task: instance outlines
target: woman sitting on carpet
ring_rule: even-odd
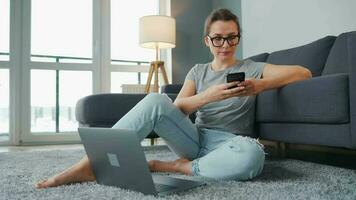
[[[211,63],[203,64],[197,64],[188,73],[182,88],[174,102],[167,96],[163,94],[150,94],[145,97],[111,128],[135,130],[142,141],[153,130],[163,139],[171,150],[181,158],[168,162],[153,160],[148,162],[150,170],[154,172],[176,172],[188,175],[201,176],[215,179],[234,180],[249,180],[259,175],[262,171],[264,165],[265,155],[262,144],[253,138],[253,133],[255,109],[255,95],[265,90],[280,87],[290,83],[310,78],[312,73],[307,69],[300,66],[281,66],[247,60],[237,60],[234,55],[240,40],[240,27],[237,17],[227,9],[219,9],[212,12],[206,20],[204,41],[214,58]],[[63,172],[37,184],[36,188],[47,188],[75,182],[94,181],[95,177],[92,170],[87,155],[77,163]],[[245,72],[247,79],[242,82],[236,82],[226,83],[226,75],[235,72]],[[198,110],[195,124],[186,116]]]

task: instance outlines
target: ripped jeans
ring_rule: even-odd
[[[257,176],[262,172],[265,158],[264,147],[255,139],[244,136],[238,136],[228,132],[211,129],[199,128],[194,124],[190,120],[184,113],[173,104],[171,99],[164,94],[150,93],[138,103],[123,117],[111,128],[135,130],[141,142],[153,130],[164,140],[169,148],[179,157],[189,159],[191,163],[192,174],[198,176],[215,179],[226,180],[248,180]]]

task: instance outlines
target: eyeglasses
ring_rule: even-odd
[[[225,37],[218,36],[214,37],[210,37],[208,34],[207,36],[211,41],[214,47],[221,47],[223,46],[225,41],[227,41],[227,42],[230,46],[234,46],[238,44],[239,42],[240,36],[238,33],[237,35],[233,35]]]

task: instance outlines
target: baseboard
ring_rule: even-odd
[[[285,145],[286,151],[287,149],[302,150],[311,151],[328,153],[332,153],[348,155],[352,155],[356,156],[356,150],[339,147],[333,147],[317,145],[299,144],[288,143],[275,141],[269,140],[265,140],[259,139],[260,142],[266,146],[273,147],[278,149],[281,144]]]
[[[318,163],[323,164],[331,165],[340,167],[352,169],[356,169],[356,150],[349,149],[343,148],[331,147],[316,145],[296,144],[280,142],[276,141],[264,140],[259,139],[260,143],[262,143],[266,148],[265,150],[271,158],[289,158]]]

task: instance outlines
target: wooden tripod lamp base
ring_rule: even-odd
[[[164,80],[165,84],[168,84],[168,79],[164,66],[164,62],[162,61],[154,61],[150,63],[150,67],[147,82],[146,81],[145,93],[147,93],[148,94],[150,90],[151,82],[153,74],[154,74],[155,77],[154,78],[153,92],[159,93],[158,92],[158,87],[159,89],[158,82],[158,70],[160,69],[162,73]]]

